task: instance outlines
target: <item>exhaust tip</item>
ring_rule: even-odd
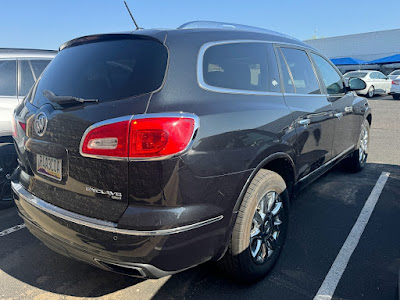
[[[105,268],[116,273],[117,273],[138,278],[146,278],[148,277],[142,267],[135,266],[128,264],[118,263],[112,262],[108,262],[98,259],[95,258],[94,260]]]

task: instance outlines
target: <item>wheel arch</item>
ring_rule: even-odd
[[[255,176],[260,169],[267,169],[275,172],[281,176],[284,180],[287,186],[288,191],[291,196],[294,190],[294,186],[296,179],[296,170],[294,162],[292,158],[287,153],[283,152],[278,152],[273,154],[272,154],[262,160],[252,172],[245,183],[235,204],[233,211],[235,213],[238,211],[248,187]]]

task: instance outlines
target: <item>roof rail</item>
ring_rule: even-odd
[[[193,21],[183,24],[176,29],[189,29],[202,28],[225,29],[235,29],[239,30],[257,32],[276,35],[293,39],[294,38],[287,35],[286,35],[273,31],[257,27],[250,26],[239,24],[224,22],[208,21],[201,20],[197,21]]]

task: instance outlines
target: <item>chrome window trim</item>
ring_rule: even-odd
[[[237,39],[239,40],[222,40],[218,41],[208,42],[202,45],[199,50],[197,58],[197,69],[196,67],[197,81],[198,85],[203,89],[208,91],[221,93],[232,94],[237,94],[265,96],[273,96],[282,95],[282,92],[256,91],[248,90],[232,89],[213,86],[209,85],[204,81],[203,72],[203,60],[206,50],[213,46],[218,45],[232,44],[241,43],[251,43],[272,44],[278,46],[290,46],[294,48],[298,48],[305,51],[313,49],[311,48],[300,45],[290,43],[265,40]],[[302,96],[306,95],[308,96],[311,94],[295,94],[298,96],[302,95]]]
[[[167,159],[181,155],[186,152],[190,149],[194,141],[194,137],[198,130],[200,126],[200,120],[198,116],[192,113],[178,112],[169,112],[167,113],[155,113],[141,114],[121,117],[110,119],[105,120],[94,124],[88,127],[85,131],[81,139],[79,149],[79,153],[84,157],[88,157],[92,158],[101,159],[121,161],[152,161],[163,160]],[[83,143],[88,133],[92,130],[98,127],[118,122],[125,121],[129,120],[131,122],[134,120],[149,118],[166,118],[168,117],[185,118],[189,118],[193,119],[195,123],[193,132],[189,143],[186,148],[179,152],[174,154],[148,158],[146,157],[129,158],[125,157],[113,157],[101,155],[86,154],[82,152]]]
[[[19,183],[11,182],[12,189],[18,196],[20,198],[29,204],[46,213],[73,223],[91,228],[116,234],[135,236],[159,236],[175,234],[191,230],[214,223],[223,219],[223,215],[222,215],[198,222],[169,229],[151,230],[142,230],[144,231],[118,228],[118,224],[113,222],[101,220],[94,218],[81,215],[61,208],[53,205],[33,195],[29,192]]]
[[[296,97],[300,96],[315,97],[321,97],[321,96],[326,98],[326,94],[303,94],[287,93],[283,93],[284,96],[298,96]]]
[[[212,46],[229,44],[246,43],[272,44],[274,41],[254,40],[248,40],[245,39],[241,40],[226,40],[209,42],[202,45],[199,50],[197,60],[197,82],[200,87],[205,90],[214,92],[223,93],[234,94],[257,95],[282,95],[278,92],[260,91],[246,90],[225,88],[213,86],[208,84],[204,81],[203,72],[203,60],[205,52]]]

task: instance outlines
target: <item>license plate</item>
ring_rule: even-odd
[[[57,159],[43,155],[39,154],[38,153],[36,158],[37,164],[37,172],[41,174],[59,181],[63,180],[62,179],[62,159]]]

